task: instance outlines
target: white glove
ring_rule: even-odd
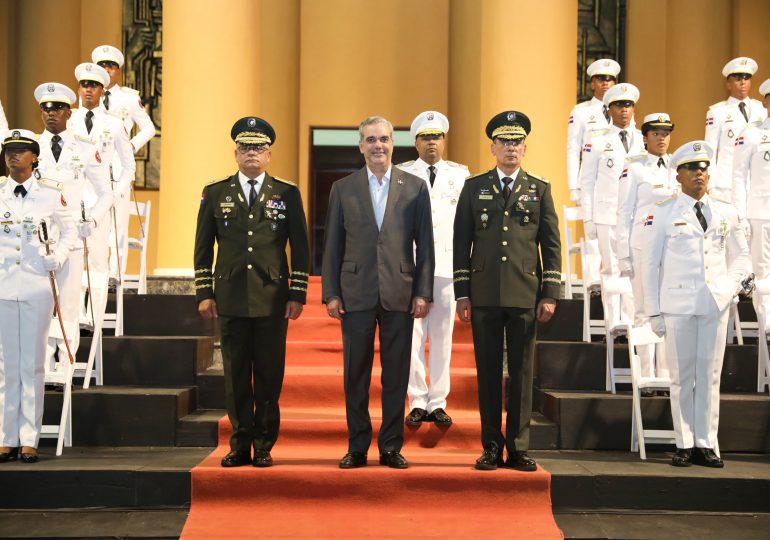
[[[596,226],[593,221],[584,221],[584,232],[586,237],[590,240],[597,240],[597,233]]]
[[[56,256],[52,254],[42,256],[43,262],[43,266],[47,272],[54,272],[58,271],[61,267],[61,263],[58,261]]]
[[[658,337],[662,337],[666,335],[666,329],[664,320],[661,315],[658,315],[650,318],[649,320],[651,328]]]
[[[92,227],[90,221],[82,221],[78,222],[77,226],[79,237],[82,239],[88,238],[92,233]]]
[[[578,189],[573,189],[569,190],[570,198],[571,201],[577,204],[581,203],[580,202],[581,196],[581,191],[578,187]]]
[[[632,263],[630,258],[621,258],[623,259],[618,259],[618,263],[621,277],[633,278],[634,274]]]

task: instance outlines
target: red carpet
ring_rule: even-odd
[[[408,470],[392,470],[377,464],[376,438],[380,411],[379,369],[376,365],[372,383],[371,409],[375,431],[367,468],[343,471],[336,465],[347,449],[342,372],[341,333],[338,323],[329,319],[320,303],[320,281],[313,277],[303,317],[290,323],[286,373],[281,401],[282,420],[280,436],[272,454],[276,465],[266,470],[247,467],[224,469],[218,463],[229,450],[230,425],[226,417],[220,420],[219,446],[192,471],[192,507],[181,538],[434,538],[477,538],[483,535],[520,539],[563,538],[551,512],[550,475],[540,467],[534,474],[502,469],[495,471],[476,471],[472,465],[480,453],[480,427],[478,418],[475,373],[469,325],[456,324],[449,411],[456,423],[447,430],[425,423],[418,429],[407,428],[402,452],[411,464]]]

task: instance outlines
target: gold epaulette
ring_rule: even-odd
[[[273,176],[272,178],[277,181],[279,182],[293,186],[297,187],[297,184],[288,180]]]
[[[38,183],[43,186],[60,191],[64,190],[64,185],[61,183],[48,178],[39,178]]]
[[[655,203],[657,207],[658,206],[662,206],[669,203],[677,198],[677,194],[674,194],[665,199],[662,200]]]
[[[533,173],[528,172],[526,173],[528,177],[529,178],[534,179],[542,182],[548,184],[549,182],[547,179],[543,178],[533,174]]]
[[[600,129],[591,130],[589,134],[590,138],[594,138],[605,135],[610,131],[609,128],[602,128]]]
[[[709,109],[718,108],[727,104],[728,103],[726,100],[716,103],[709,106]]]
[[[452,161],[446,160],[446,163],[450,166],[459,168],[464,169],[469,171],[469,169],[466,165],[457,163]]]
[[[94,140],[92,138],[83,136],[83,135],[76,133],[75,132],[74,138],[78,140],[84,142],[86,142],[93,145],[96,144]]]

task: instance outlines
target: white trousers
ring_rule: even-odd
[[[130,208],[134,203],[131,197],[131,190],[129,185],[127,190],[122,190],[116,189],[115,193],[114,204],[116,214],[115,221],[117,224],[117,242],[119,246],[119,251],[116,247],[115,231],[111,213],[108,215],[110,223],[110,228],[108,241],[109,249],[109,276],[118,279],[125,275],[126,266],[128,257],[128,234],[130,214]],[[118,260],[120,263],[120,273],[118,273]]]
[[[754,273],[756,280],[765,280],[770,278],[770,220],[760,220],[750,219],[749,222],[751,230],[750,253]],[[770,311],[770,295],[755,291],[753,295],[753,304],[758,315],[761,315],[766,322],[766,331],[768,326],[767,316]]]
[[[44,367],[46,355],[46,344],[53,306],[53,298],[52,296],[26,301],[0,300],[0,374],[0,446],[9,447],[27,446],[37,448],[42,424],[44,399]]]
[[[59,301],[65,329],[72,354],[75,358],[78,349],[80,335],[79,320],[82,279],[84,264],[84,249],[76,249],[71,251],[67,260],[57,274]],[[48,337],[47,360],[45,364],[46,373],[55,368],[53,354],[58,350],[59,361],[65,362],[69,361],[58,318],[54,317],[50,322],[50,332]],[[83,240],[78,240],[81,246]]]
[[[84,270],[81,283],[81,293],[79,322],[90,327],[94,319],[103,318],[107,301],[109,270],[108,258],[109,254],[109,239],[112,231],[111,222],[105,219],[98,226],[87,240],[88,246],[88,258],[92,298],[87,297],[89,278]],[[95,311],[95,316],[92,320],[91,309],[92,304]],[[107,216],[111,218],[111,212]]]
[[[591,240],[587,238],[585,240],[585,266],[582,270],[582,278],[588,288],[592,285],[600,285],[601,281],[600,271],[601,265],[601,259],[599,249],[598,240]]]
[[[677,448],[699,447],[715,449],[717,445],[720,397],[720,380],[725,348],[729,309],[719,312],[714,302],[713,308],[708,315],[675,315],[664,313],[666,332],[665,346],[671,377],[671,387],[670,400]]]
[[[433,303],[427,317],[414,320],[408,393],[410,409],[419,408],[427,410],[429,413],[438,408],[445,409],[450,388],[450,361],[452,346],[452,336],[455,317],[456,302],[454,298],[452,278],[434,277]],[[430,342],[430,354],[427,365],[431,384],[426,381],[426,340]]]
[[[634,326],[638,327],[649,323],[649,319],[646,315],[644,309],[644,302],[643,287],[641,275],[642,261],[642,253],[640,249],[631,249],[632,259],[633,275],[631,282],[633,294],[634,308]],[[665,359],[665,347],[662,343],[657,346],[642,346],[638,348],[638,352],[640,359],[642,374],[646,377],[653,375],[660,377],[669,377],[670,375]]]
[[[610,325],[623,321],[631,323],[634,319],[634,303],[633,294],[611,294],[606,285],[608,280],[617,281],[628,278],[621,278],[617,257],[617,249],[614,226],[596,224],[599,251],[601,258],[602,298],[605,324]]]

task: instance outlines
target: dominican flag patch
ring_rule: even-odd
[[[651,226],[653,223],[654,216],[653,215],[649,215],[645,218],[644,225],[645,226]]]
[[[714,117],[707,117],[706,124],[708,126],[713,125],[714,123]]]
[[[623,171],[620,178],[622,179],[626,179],[628,176],[628,169],[626,166]]]
[[[741,136],[736,139],[735,146],[742,145],[744,145],[745,141],[743,136]]]
[[[574,117],[572,114],[569,118],[569,122],[568,123],[570,124],[574,124]]]
[[[590,153],[592,148],[592,144],[588,143],[584,145],[583,151],[586,153]]]

